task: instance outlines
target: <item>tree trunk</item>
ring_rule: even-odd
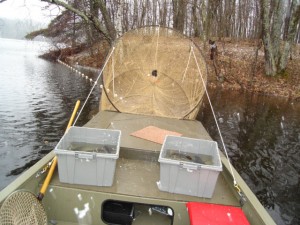
[[[192,8],[192,12],[193,24],[194,32],[194,36],[197,37],[200,35],[198,20],[197,15],[197,8],[198,0],[194,0],[194,2]]]
[[[297,5],[297,1],[296,0],[292,0],[292,2],[290,8],[290,13],[288,14],[292,15],[289,21],[287,28],[287,35],[285,44],[283,52],[282,52],[279,64],[280,73],[286,69],[288,59],[290,54],[291,48],[292,43],[293,43],[296,36],[297,28],[297,24],[299,23],[300,17],[300,5]]]
[[[179,12],[178,5],[178,0],[172,0],[173,10],[173,28],[177,28],[178,26],[178,10]]]
[[[152,10],[153,14],[152,21],[152,25],[157,25],[157,1],[156,0],[152,0],[152,8],[153,6]]]
[[[168,14],[167,2],[168,1],[164,0],[163,3],[159,3],[162,5],[159,5],[159,13],[160,11],[159,16],[160,22],[159,24],[164,27],[168,26],[167,25],[167,12]]]
[[[273,49],[270,32],[270,0],[261,0],[262,5],[262,37],[264,45],[265,59],[265,71],[266,75],[271,76],[272,76],[276,75],[277,71],[273,53]]]
[[[144,2],[145,1],[141,1],[142,7],[141,18],[140,19],[139,26],[143,26],[144,24],[145,17],[146,13],[146,6]]]
[[[183,33],[184,31],[184,25],[186,13],[186,7],[187,5],[186,0],[173,0],[173,27]]]
[[[104,20],[105,26],[109,35],[109,36],[112,42],[116,37],[116,31],[114,25],[108,12],[106,7],[105,2],[104,0],[93,0],[98,2],[96,3],[99,4],[99,7]],[[99,19],[97,18],[93,18],[96,19],[99,23]]]
[[[203,29],[202,36],[203,41],[204,45],[205,48],[206,44],[207,38],[209,34],[209,18],[208,13],[209,13],[207,9],[208,9],[208,8],[205,1],[202,1],[202,3],[200,9],[202,24]]]
[[[291,16],[287,25],[286,23],[287,29],[286,27],[287,32],[285,33],[286,39],[283,50],[281,48],[281,42],[282,44],[281,35],[281,29],[283,21],[283,14],[284,6],[282,0],[261,0],[262,20],[262,37],[264,45],[265,55],[265,69],[266,75],[274,76],[275,75],[282,72],[286,69],[288,57],[289,57],[292,43],[295,39],[297,27],[300,17],[300,6],[298,0],[292,0],[290,10],[287,14]]]
[[[120,0],[119,2],[118,0],[117,7],[117,12],[115,26],[116,38],[119,38],[122,34],[122,22],[123,4],[124,4],[122,0]]]
[[[291,17],[292,1],[293,0],[288,0],[287,11],[286,16],[284,20],[283,38],[283,40],[286,40],[288,35],[289,25]]]
[[[254,22],[255,29],[254,27],[254,33],[253,35],[255,39],[259,38],[260,40],[261,36],[261,22],[260,24],[261,19],[261,15],[260,10],[259,3],[257,0],[255,3],[255,8],[256,12],[255,10],[256,19],[252,22]]]
[[[137,27],[138,25],[138,14],[139,16],[138,9],[138,0],[134,0],[134,7],[133,18],[132,29]]]
[[[295,42],[298,43],[300,43],[300,26],[298,26],[298,29]]]
[[[274,11],[272,17],[273,18],[271,31],[271,35],[272,39],[271,38],[272,44],[272,48],[274,60],[276,63],[277,65],[280,58],[280,54],[281,34],[281,29],[283,21],[283,1],[281,0],[273,0],[274,7]]]

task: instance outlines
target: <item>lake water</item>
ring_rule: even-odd
[[[36,57],[48,47],[45,43],[0,39],[0,153],[0,190],[12,182],[17,176],[54,148],[63,134],[77,99],[83,103],[92,86],[89,81],[69,70],[61,64],[49,62]],[[223,92],[212,90],[211,97],[217,117],[227,148],[232,163],[278,224],[300,224],[300,183],[300,103],[288,101],[284,99],[247,95],[234,92]],[[204,106],[198,116],[213,138],[219,142],[221,148],[220,140],[206,100]],[[87,122],[90,112],[98,108],[100,90],[97,86],[76,125],[80,126]],[[94,74],[91,73],[87,75],[93,78]]]
[[[67,69],[63,65],[56,63],[52,63],[36,57],[50,47],[42,42],[34,42],[18,40],[0,39],[0,128],[0,189],[2,189],[19,175],[23,171],[31,166],[38,160],[53,149],[63,134],[73,110],[76,102],[79,99],[82,105],[92,86],[90,81]],[[87,122],[88,113],[98,108],[99,97],[99,87],[92,94],[90,100],[84,110],[76,125],[81,125]],[[95,74],[87,74],[91,77]]]
[[[277,223],[281,225],[286,224],[300,224],[300,218],[299,214],[300,210],[300,103],[277,98],[247,94],[242,94],[238,92],[222,91],[212,90],[210,95],[217,119],[231,162]],[[199,113],[198,118],[204,125],[209,132],[212,138],[217,141],[220,148],[222,147],[219,135],[209,106],[206,99],[204,103],[203,111]]]

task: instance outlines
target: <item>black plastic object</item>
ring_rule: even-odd
[[[132,203],[117,201],[110,200],[105,202],[104,202],[102,206],[102,217],[103,221],[109,224],[114,225],[131,225],[133,221],[134,217],[134,204]]]
[[[153,70],[152,72],[152,76],[157,77],[157,70]]]

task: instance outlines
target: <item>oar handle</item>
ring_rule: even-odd
[[[37,194],[37,198],[40,202],[42,200],[50,182],[54,172],[57,162],[57,156],[55,156],[52,161],[52,163],[48,173],[44,182],[42,186],[38,195]],[[77,100],[76,104],[70,119],[66,130],[65,133],[70,128],[74,120],[76,113],[78,110],[80,103],[80,102],[81,101]]]
[[[74,120],[80,104],[80,100],[77,100],[76,105],[75,103],[75,107],[72,114],[68,124],[67,127],[66,131],[65,132],[67,132],[67,130],[71,127]]]
[[[37,194],[37,198],[40,202],[42,200],[47,189],[53,174],[57,163],[57,157],[56,155],[53,159],[52,163],[46,178],[38,195]]]

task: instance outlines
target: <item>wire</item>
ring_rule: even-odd
[[[205,92],[207,96],[210,107],[212,111],[213,116],[218,130],[219,135],[221,139],[222,145],[225,152],[226,157],[229,163],[230,171],[233,178],[233,182],[235,187],[237,186],[237,184],[235,176],[233,172],[232,166],[230,162],[230,160],[228,156],[227,150],[224,142],[223,139],[218,123],[216,117],[211,101],[207,90],[205,82],[202,75],[201,71],[199,67],[199,65],[194,52],[192,48],[192,51],[197,67],[199,73],[202,81],[203,82],[203,86],[205,90]]]
[[[75,120],[73,124],[73,126],[75,125],[85,106],[91,94],[98,82],[98,81],[102,74],[104,69],[106,66],[115,49],[115,47],[113,47],[111,52],[107,58],[97,78],[86,99],[84,103]]]

